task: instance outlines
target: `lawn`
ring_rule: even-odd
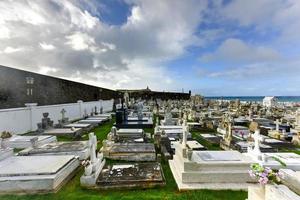
[[[247,197],[247,193],[240,191],[217,191],[203,190],[191,191],[179,192],[178,190],[170,169],[167,163],[162,162],[165,177],[167,182],[166,186],[151,189],[129,190],[114,190],[98,191],[83,189],[80,186],[80,176],[84,173],[82,168],[73,179],[69,181],[66,185],[61,188],[59,192],[52,194],[45,194],[23,195],[4,195],[0,196],[0,200],[80,200],[78,199],[87,200],[94,200],[98,199],[105,200],[121,200],[130,199],[134,200],[143,199],[170,199],[209,200],[245,200]],[[112,122],[108,122],[93,130],[97,136],[98,140],[100,141],[104,139],[114,123],[114,119]],[[147,130],[147,132],[153,132],[153,130]],[[194,137],[198,134],[193,133]],[[98,146],[102,146],[100,142]]]

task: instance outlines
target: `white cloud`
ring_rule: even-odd
[[[0,1],[0,9],[6,12],[0,12],[0,27],[6,27],[6,32],[2,35],[5,39],[0,41],[0,50],[9,47],[21,47],[27,50],[15,53],[10,48],[10,54],[0,54],[1,65],[14,66],[27,70],[44,72],[49,74],[93,83],[99,85],[104,85],[109,88],[144,87],[148,85],[154,89],[162,89],[171,88],[176,86],[172,79],[171,72],[164,67],[161,61],[168,61],[181,56],[189,45],[196,43],[198,39],[195,35],[196,30],[202,19],[202,14],[207,6],[207,2],[194,0],[189,1],[173,0],[158,1],[154,4],[152,1],[130,0],[125,1],[132,7],[130,15],[124,24],[116,26],[107,24],[86,9],[97,7],[97,1],[89,2],[80,1],[60,0],[49,0],[39,1],[28,0],[24,1]],[[38,66],[47,66],[48,68],[41,68]],[[99,17],[102,13],[97,13]]]
[[[218,62],[222,61],[228,63],[248,63],[265,62],[279,60],[281,56],[280,57],[280,53],[273,49],[268,47],[262,46],[257,46],[249,44],[246,43],[239,39],[237,39],[229,38],[222,43],[215,52],[205,54],[200,57],[200,60],[207,62]]]
[[[22,48],[16,48],[8,46],[9,47],[6,47],[3,51],[4,53],[9,54],[21,51],[24,49]]]
[[[39,69],[38,73],[45,74],[49,74],[50,71],[50,73],[54,73],[60,70],[58,70],[58,69],[46,66],[40,66]]]
[[[45,43],[46,42],[41,42],[43,43],[39,43],[42,49],[47,50],[54,50],[56,47],[54,45]]]
[[[90,48],[88,47],[95,44],[95,40],[87,34],[85,33],[77,32],[71,35],[66,36],[67,40],[69,40],[65,43],[69,45],[75,50],[84,50]]]

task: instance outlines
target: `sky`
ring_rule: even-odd
[[[207,96],[300,95],[300,0],[156,0],[22,0],[18,1],[6,0],[0,0],[0,65],[12,67],[113,89],[127,88],[132,89],[149,88],[153,90],[168,91],[186,91],[191,90],[193,94],[201,94]]]

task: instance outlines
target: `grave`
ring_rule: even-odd
[[[89,146],[90,160],[86,160],[85,163],[84,170],[84,174],[81,176],[80,181],[82,187],[87,187],[89,188],[94,187],[96,186],[96,182],[100,173],[104,166],[106,162],[106,161],[104,158],[102,153],[100,154],[96,154],[97,146],[97,137],[93,134],[95,133],[90,133],[89,136],[90,140],[89,141]]]
[[[225,150],[229,150],[232,149],[233,143],[232,135],[232,131],[233,119],[228,115],[226,115],[224,121],[224,126],[226,131],[224,135],[223,134],[223,139],[220,140],[220,147]]]
[[[250,186],[248,189],[248,200],[300,200],[300,196],[285,185],[281,184],[280,185],[274,184],[267,184],[266,186],[262,186],[258,185],[254,186]]]
[[[294,148],[293,144],[291,142],[279,140],[274,138],[270,138],[270,137],[264,135],[260,135],[260,143],[268,145],[276,149],[281,148]]]
[[[188,149],[195,150],[195,151],[206,150],[206,147],[205,147],[195,140],[189,140],[186,142],[187,144]]]
[[[144,103],[140,102],[136,105],[137,111],[137,117],[128,117],[128,111],[125,107],[124,109],[123,103],[121,108],[117,109],[116,114],[116,121],[115,126],[118,128],[131,128],[135,129],[140,128],[152,128],[153,126],[153,122],[152,117],[144,117],[143,114],[143,104]]]
[[[133,141],[137,139],[142,139],[143,142],[145,138],[145,134],[143,130],[144,129],[120,129],[118,130],[117,130],[116,134],[118,138],[119,141]]]
[[[259,185],[255,186],[249,187],[248,192],[248,200],[270,200],[268,199],[277,200],[300,200],[300,173],[299,171],[295,171],[288,169],[281,169],[279,170],[282,175],[281,182],[281,184],[269,184],[264,187]]]
[[[87,141],[72,141],[70,142],[53,142],[35,147],[30,147],[19,152],[18,155],[23,156],[32,156],[53,155],[73,155],[79,157],[79,160],[83,160],[88,158],[89,154],[89,150],[88,146],[89,142]]]
[[[220,144],[220,140],[222,139],[220,136],[208,133],[203,133],[205,134],[200,134],[201,137],[205,140],[212,144]]]
[[[60,113],[61,113],[62,117],[62,118],[58,120],[58,124],[56,126],[57,128],[61,128],[65,125],[69,123],[69,118],[66,118],[65,116],[66,110],[64,109],[62,109]]]
[[[54,128],[48,129],[41,133],[41,134],[46,135],[62,136],[73,137],[80,137],[83,131],[83,129],[81,128],[77,128],[71,127],[73,128]]]
[[[91,116],[85,119],[88,120],[101,120],[102,122],[106,122],[110,120],[110,118],[106,116],[101,116],[95,115],[97,116],[93,115],[95,116]]]
[[[85,124],[92,124],[94,126],[98,126],[102,124],[103,122],[103,120],[99,119],[82,119],[84,120],[80,120],[76,123]]]
[[[130,163],[114,164],[105,166],[101,172],[97,180],[97,188],[105,189],[118,188],[116,189],[125,188],[151,188],[157,186],[161,186],[165,185],[165,180],[162,168],[160,164],[156,162],[152,163]]]
[[[103,142],[103,146],[100,151],[102,152],[105,158],[108,158],[114,160],[135,161],[155,161],[156,159],[156,153],[155,149],[154,144],[150,143],[116,143],[111,141],[105,140]]]
[[[50,128],[53,128],[53,119],[52,121],[49,117],[49,113],[43,113],[43,115],[42,122],[41,122],[37,124],[38,128],[37,132],[38,131],[40,133]]]
[[[56,136],[51,136],[46,135],[38,136],[25,136],[13,135],[12,137],[5,139],[2,140],[2,145],[6,147],[21,149],[23,149],[29,147],[34,147],[39,146],[52,142],[56,142],[57,140]]]
[[[65,128],[82,128],[84,132],[88,132],[89,131],[93,128],[95,127],[91,124],[85,123],[71,123],[63,126]]]
[[[254,144],[253,142],[247,141],[239,141],[234,144],[234,149],[235,149],[242,153],[246,153],[249,147],[249,146],[253,146]],[[262,144],[260,144],[260,148],[261,152],[275,152],[279,149],[276,149],[268,145]]]
[[[285,168],[295,170],[300,170],[300,155],[293,153],[262,153],[259,148],[261,139],[259,130],[256,130],[254,136],[253,135],[254,141],[254,146],[248,148],[247,153],[243,154],[249,157],[253,160],[252,162],[260,164],[262,166],[269,167],[273,169],[278,169]],[[282,162],[287,166],[283,166],[281,162]]]
[[[181,143],[175,143],[175,155],[173,156],[173,160],[169,160],[169,164],[179,190],[209,189],[216,190],[226,189],[237,190],[246,190],[249,185],[252,181],[248,174],[249,167],[251,163],[251,159],[248,158],[237,151],[194,151],[187,148],[183,148]]]
[[[20,193],[55,192],[58,190],[74,175],[75,171],[79,165],[79,159],[74,156],[15,156],[9,155],[3,156],[3,152],[0,152],[0,193]]]
[[[273,138],[282,140],[291,141],[293,137],[293,133],[289,132],[289,127],[287,128],[282,126],[282,124],[281,126],[279,121],[278,118],[275,122],[276,129],[274,130],[272,129],[268,131],[268,136],[272,137]],[[288,129],[288,133],[287,131]]]
[[[246,190],[250,183],[253,181],[248,174],[249,167],[251,163],[251,159],[243,155],[237,151],[194,151],[187,146],[187,131],[184,131],[182,143],[178,142],[174,144],[175,148],[175,154],[172,160],[169,160],[169,164],[179,190],[208,189],[215,189],[213,190],[226,189],[239,190],[241,189]]]

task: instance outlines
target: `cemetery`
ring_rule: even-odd
[[[269,136],[260,134],[259,125],[252,133],[251,128],[247,129],[241,117],[236,121],[233,114],[224,109],[220,112],[216,106],[214,113],[210,113],[211,117],[205,119],[206,123],[199,123],[204,118],[198,118],[197,106],[193,106],[191,102],[169,101],[162,101],[158,103],[159,109],[155,108],[153,101],[128,101],[118,100],[116,104],[116,116],[109,112],[99,114],[97,109],[93,108],[91,113],[82,112],[82,117],[74,120],[67,119],[68,112],[64,108],[59,111],[57,123],[51,119],[51,114],[42,114],[41,122],[37,122],[37,130],[21,135],[3,133],[1,137],[0,174],[0,198],[11,199],[24,199],[30,198],[29,194],[34,193],[34,197],[46,199],[51,198],[62,198],[69,191],[77,196],[109,196],[113,198],[120,198],[119,190],[128,196],[136,196],[136,191],[142,196],[153,195],[159,199],[163,194],[169,198],[181,197],[191,197],[195,194],[214,199],[250,199],[269,199],[270,194],[274,200],[284,193],[283,198],[298,198],[300,185],[297,178],[300,167],[300,157],[292,143],[285,138],[273,138]],[[254,178],[249,175],[250,168],[254,163],[264,168],[281,171],[286,175],[280,184],[265,184],[262,189]],[[80,134],[69,136],[68,129],[75,131],[80,128]],[[146,119],[151,119],[151,127],[140,122]],[[129,120],[135,121],[134,126],[127,126]],[[160,110],[161,116],[157,115],[155,110]],[[60,132],[52,135],[50,130]],[[16,196],[12,193],[21,193],[21,196]],[[44,196],[43,192],[52,194]],[[210,123],[216,125],[210,126],[205,126]]]

